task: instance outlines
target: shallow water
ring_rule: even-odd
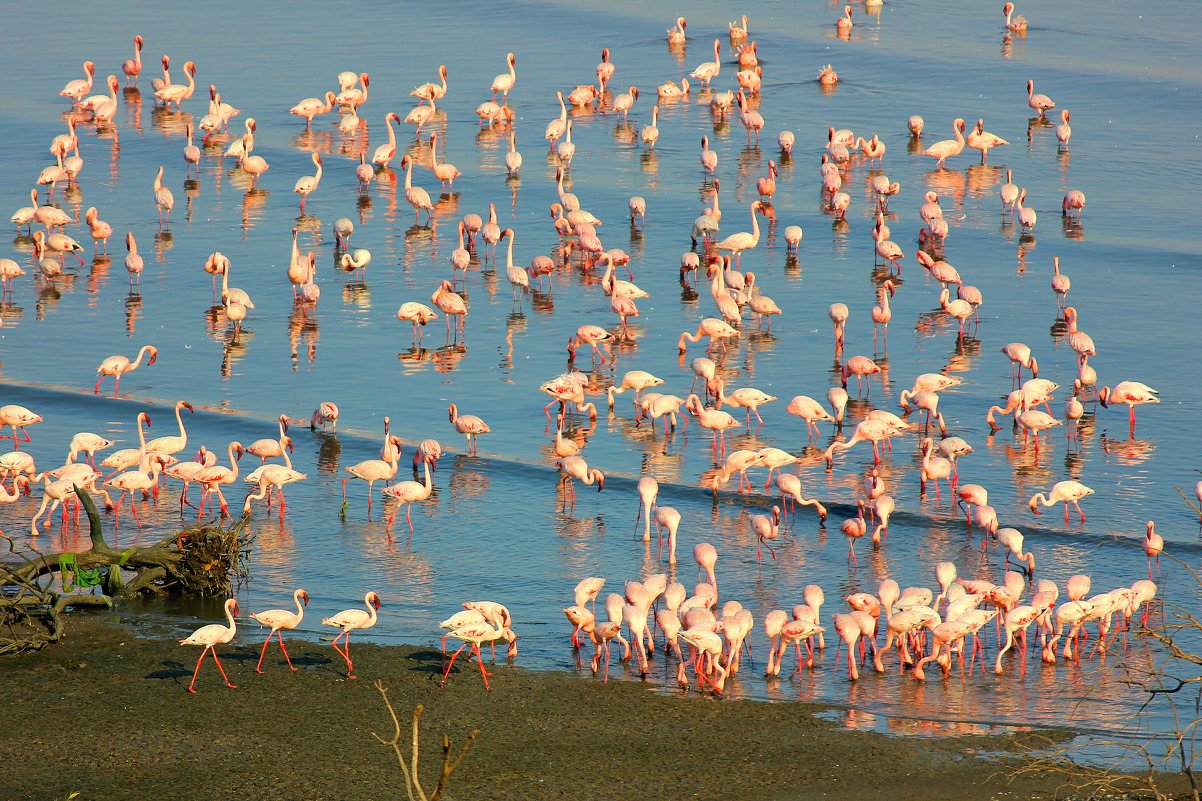
[[[1202,327],[1192,324],[1199,251],[1191,203],[1200,168],[1193,114],[1202,99],[1195,20],[1187,3],[1163,3],[1152,16],[1124,3],[1024,3],[1032,27],[1025,38],[1007,38],[992,4],[892,3],[856,20],[850,42],[834,38],[835,3],[747,7],[763,63],[765,132],[750,147],[736,114],[715,125],[704,93],[660,106],[660,141],[652,152],[636,143],[662,81],[689,73],[722,33],[722,89],[732,86],[736,60],[724,36],[729,10],[716,3],[691,4],[687,53],[669,52],[662,32],[677,11],[659,2],[618,10],[516,2],[473,10],[470,32],[454,4],[423,9],[420,25],[392,4],[297,7],[285,23],[262,10],[218,2],[186,20],[152,3],[106,16],[64,7],[61,50],[28,36],[0,52],[9,88],[0,94],[0,185],[11,208],[22,206],[68,106],[56,91],[92,58],[99,78],[119,68],[135,32],[147,39],[140,93],[124,92],[115,133],[81,125],[82,179],[58,199],[75,216],[94,204],[114,229],[110,259],[92,259],[52,287],[35,282],[30,239],[18,236],[6,251],[29,271],[0,309],[4,399],[45,415],[26,448],[52,466],[76,430],[134,442],[136,412],[150,410],[154,437],[172,432],[171,404],[189,399],[188,440],[224,454],[227,442],[272,437],[279,412],[303,418],[323,399],[342,407],[337,437],[294,430],[294,462],[310,479],[290,487],[284,521],[258,509],[252,584],[242,592],[246,609],[279,604],[300,584],[314,597],[303,632],[318,637],[321,618],[377,590],[385,602],[374,640],[431,643],[438,622],[471,598],[506,602],[517,621],[525,667],[574,668],[562,612],[579,577],[608,576],[607,591],[668,564],[634,536],[635,480],[645,472],[661,481],[661,501],[682,511],[679,578],[691,585],[693,543],[716,544],[723,595],[762,613],[799,603],[805,584],[822,584],[830,603],[893,576],[902,586],[933,583],[933,563],[953,559],[962,576],[1001,578],[1001,555],[983,553],[947,501],[918,497],[916,437],[901,438],[883,468],[898,507],[884,549],[861,542],[859,566],[849,566],[840,526],[871,457],[861,445],[822,470],[829,425],[814,443],[783,407],[795,393],[821,398],[837,378],[827,307],[838,300],[852,307],[845,356],[873,353],[868,311],[875,298],[870,170],[860,162],[844,176],[853,203],[844,223],[822,211],[817,165],[829,124],[886,142],[885,172],[903,185],[889,216],[894,238],[909,254],[893,306],[887,375],[850,414],[890,407],[918,372],[945,371],[965,379],[940,403],[950,429],[977,449],[960,463],[962,480],[985,485],[1004,525],[1019,526],[1039,558],[1040,579],[1090,572],[1098,592],[1144,577],[1143,522],[1155,518],[1172,554],[1198,566],[1198,521],[1175,491],[1196,481],[1198,383],[1189,358],[1202,344]],[[703,133],[719,155],[724,235],[746,229],[756,179],[779,159],[774,222],[743,266],[786,311],[766,333],[749,324],[723,364],[730,386],[756,386],[781,398],[763,409],[764,428],[728,438],[728,448],[778,446],[801,454],[804,487],[833,508],[825,528],[807,510],[792,521],[775,561],[756,562],[749,518],[767,504],[725,493],[715,505],[699,477],[712,469],[708,440],[694,424],[670,437],[633,421],[628,393],[598,424],[583,455],[610,477],[601,495],[582,487],[573,510],[557,492],[538,384],[565,370],[564,343],[581,323],[615,323],[597,283],[574,268],[556,271],[551,289],[515,306],[502,266],[472,264],[465,340],[446,346],[441,320],[429,325],[422,350],[394,315],[400,302],[426,299],[448,269],[458,216],[496,205],[500,224],[516,230],[515,261],[557,248],[546,210],[557,198],[542,128],[557,113],[554,90],[592,81],[601,46],[611,47],[616,87],[642,86],[628,125],[607,114],[575,114],[571,190],[601,219],[604,244],[629,250],[636,282],[650,293],[615,364],[592,372],[599,388],[631,369],[649,370],[682,395],[691,377],[672,344],[714,308],[676,280],[690,225],[709,196],[696,157]],[[813,674],[769,684],[749,669],[733,685],[735,696],[823,701],[877,715],[971,724],[1067,724],[1083,730],[1128,731],[1142,697],[1123,687],[1122,659],[1094,660],[922,684],[888,673],[849,684],[828,650]],[[1098,347],[1099,384],[1138,379],[1159,388],[1163,403],[1140,411],[1136,438],[1128,437],[1125,410],[1088,407],[1079,449],[1055,429],[1036,454],[1006,427],[991,437],[983,413],[1011,390],[1002,344],[1024,340],[1036,351],[1043,376],[1069,386],[1077,370],[1049,282],[1054,254],[1074,282],[1069,298]],[[365,194],[357,194],[353,167],[385,139],[384,114],[411,108],[408,88],[434,78],[439,62],[448,64],[450,91],[436,121],[441,155],[464,172],[429,226],[413,224],[398,159]],[[362,484],[352,483],[346,519],[339,517],[341,468],[376,455],[384,414],[407,444],[437,436],[447,450],[431,500],[412,511],[416,535],[389,541],[377,505],[367,517]],[[257,118],[256,151],[272,165],[253,192],[234,162],[206,147],[198,181],[184,182],[183,122],[199,120],[210,81],[246,116]],[[985,296],[978,327],[961,339],[912,256],[922,193],[939,191],[951,229],[944,254]],[[951,118],[977,119],[1010,142],[981,167],[969,150],[940,171],[910,149],[904,119],[915,112],[927,119],[926,144],[949,136]],[[370,71],[372,87],[359,134],[345,137],[323,116],[309,133],[287,107],[329,89],[341,69]],[[505,180],[506,134],[479,128],[474,113],[509,49],[517,53],[516,130],[525,161],[520,179]],[[216,249],[232,259],[231,284],[248,290],[257,306],[235,337],[200,265]],[[149,88],[160,52],[172,55],[173,76],[195,58],[199,88],[181,114],[154,109]],[[284,275],[294,224],[303,250],[316,250],[323,296],[314,313],[294,308]],[[1066,477],[1094,486],[1085,524],[1064,525],[1058,508],[1034,518],[1025,500]],[[142,530],[123,512],[117,541],[149,540],[181,524],[175,492],[141,509]],[[1030,123],[1026,79],[1073,112],[1071,149],[1058,153],[1053,127]],[[150,342],[159,348],[158,362],[91,396],[94,365]],[[353,218],[352,245],[373,252],[364,282],[335,271],[332,222]],[[1009,167],[1040,217],[1032,236],[1001,217],[997,191]],[[444,417],[449,400],[493,426],[472,459]],[[404,125],[398,147],[420,159],[413,180],[436,196],[428,142]],[[160,163],[177,200],[169,229],[159,230],[150,185]],[[147,259],[139,291],[128,289],[120,239],[133,230]],[[1161,586],[1170,603],[1197,604],[1196,588],[1166,559]],[[291,185],[325,153],[325,176],[300,217]],[[323,45],[330,24],[352,28],[385,18],[389,33]],[[27,532],[37,495],[0,511],[6,533]],[[1061,222],[1059,200],[1072,187],[1088,195],[1081,223]],[[56,521],[37,547],[79,542],[79,532]],[[806,230],[798,258],[787,257],[781,232],[792,223]],[[646,231],[628,225],[627,198],[647,198]],[[41,21],[23,7],[11,10],[12,30],[34,30]],[[812,78],[831,61],[842,81],[825,93]],[[792,160],[778,158],[777,132],[797,132]],[[1127,657],[1136,666],[1161,657],[1141,643]],[[155,609],[186,627],[196,608]],[[1154,707],[1144,723],[1163,732],[1170,720]],[[67,232],[88,242],[82,222]],[[658,658],[654,678],[672,675]]]

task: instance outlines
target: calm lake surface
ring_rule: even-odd
[[[798,680],[764,682],[762,614],[799,603],[805,584],[823,585],[831,612],[848,592],[875,591],[882,578],[932,587],[936,561],[954,560],[961,576],[1002,580],[1001,551],[983,551],[947,498],[919,497],[917,436],[898,438],[882,469],[898,505],[884,548],[861,542],[858,566],[848,565],[840,521],[851,514],[871,455],[860,445],[823,469],[830,428],[808,443],[804,423],[783,410],[794,394],[821,398],[839,381],[827,306],[850,306],[845,355],[874,355],[870,311],[881,274],[873,265],[873,174],[861,160],[843,175],[852,203],[844,222],[824,212],[817,166],[831,125],[887,144],[882,170],[903,187],[891,204],[892,237],[907,253],[893,308],[886,377],[849,410],[853,422],[874,405],[892,410],[917,373],[945,371],[964,380],[941,397],[948,428],[976,449],[960,463],[961,481],[986,485],[1003,525],[1018,527],[1039,559],[1038,579],[1090,573],[1096,593],[1145,577],[1144,522],[1154,518],[1171,554],[1199,567],[1198,519],[1180,498],[1198,480],[1199,239],[1195,222],[1201,164],[1196,113],[1202,102],[1196,9],[1191,3],[1029,2],[1017,9],[1032,21],[1026,37],[1006,37],[998,3],[892,2],[867,15],[858,3],[849,42],[834,37],[841,3],[750,3],[744,6],[763,66],[763,135],[749,146],[737,110],[715,123],[704,91],[660,105],[658,146],[648,151],[637,141],[663,81],[685,76],[723,42],[718,91],[733,87],[738,60],[725,35],[737,5],[688,3],[688,49],[670,51],[663,32],[682,9],[666,4],[487,4],[332,3],[294,6],[287,14],[221,0],[184,15],[161,4],[66,4],[56,16],[59,46],[33,35],[11,36],[0,54],[0,186],[9,209],[22,207],[69,112],[58,90],[95,60],[95,94],[145,37],[141,92],[124,91],[114,127],[79,126],[83,173],[54,199],[81,222],[66,229],[90,251],[52,286],[40,280],[27,235],[0,249],[28,271],[0,307],[3,398],[44,415],[27,448],[43,468],[57,465],[75,431],[93,431],[130,447],[139,410],[151,413],[150,437],[173,433],[172,404],[187,398],[189,452],[202,443],[225,459],[227,443],[275,436],[278,414],[307,418],[321,400],[342,408],[336,437],[294,428],[294,465],[310,478],[289,488],[284,519],[256,506],[253,580],[240,596],[245,610],[284,605],[297,585],[312,595],[303,633],[324,636],[319,620],[377,591],[385,603],[373,640],[433,644],[438,623],[468,600],[500,600],[513,612],[526,668],[577,669],[562,612],[582,576],[607,576],[606,593],[669,565],[633,533],[639,475],[658,478],[661,502],[682,512],[679,578],[692,587],[694,543],[715,544],[723,599],[739,599],[756,614],[755,661],[732,684],[736,697],[820,701],[850,710],[842,722],[911,731],[961,731],[988,724],[1053,724],[1133,736],[1142,695],[1124,686],[1124,663],[1145,667],[1163,657],[1141,640],[1125,655],[1004,673],[926,681],[869,671],[855,684],[833,666],[833,647]],[[715,310],[702,281],[699,296],[676,277],[692,221],[711,197],[697,159],[702,134],[718,154],[724,235],[747,229],[756,183],[774,159],[782,169],[762,240],[741,265],[786,312],[762,332],[749,320],[721,366],[730,387],[754,386],[781,398],[762,409],[764,427],[728,435],[728,449],[774,446],[799,454],[804,489],[832,508],[825,528],[808,509],[789,522],[775,561],[757,562],[749,516],[768,509],[764,496],[711,495],[701,479],[713,469],[708,436],[695,424],[666,438],[661,427],[635,426],[629,393],[599,419],[583,456],[609,477],[602,494],[581,487],[575,507],[563,507],[538,385],[566,370],[564,343],[580,324],[617,325],[595,275],[560,267],[546,291],[515,305],[503,266],[472,262],[465,338],[447,346],[441,319],[429,325],[421,350],[394,315],[402,301],[425,301],[449,271],[458,218],[496,206],[500,226],[516,230],[515,262],[559,249],[547,208],[558,199],[543,127],[559,113],[554,91],[593,81],[602,46],[612,50],[614,91],[643,90],[626,123],[611,113],[575,112],[570,187],[599,219],[604,245],[629,250],[635,281],[649,293],[616,360],[590,373],[598,390],[633,368],[652,372],[683,397],[693,376],[673,343]],[[1141,409],[1134,439],[1123,408],[1088,405],[1079,448],[1054,429],[1036,454],[1007,423],[992,437],[983,417],[1011,391],[1006,342],[1029,343],[1045,376],[1062,384],[1052,407],[1057,416],[1078,367],[1049,283],[1054,255],[1073,282],[1069,300],[1096,344],[1099,385],[1137,379],[1158,388],[1162,404]],[[445,446],[433,497],[413,510],[415,536],[388,538],[378,501],[368,517],[363,482],[352,482],[346,518],[340,517],[342,468],[377,455],[384,415],[404,440],[403,479],[416,441],[433,436]],[[962,339],[913,256],[925,191],[938,191],[950,229],[944,255],[984,296],[979,325]],[[203,152],[199,180],[185,181],[184,125],[203,116],[210,82],[241,112],[229,129],[257,118],[255,149],[271,166],[253,190],[220,136]],[[414,106],[409,89],[434,78],[446,63],[451,87],[431,127],[398,126],[398,157],[364,194],[356,188],[357,159],[386,140],[385,114]],[[340,134],[333,114],[317,118],[311,131],[286,110],[301,98],[325,94],[343,69],[372,75],[358,133]],[[1011,144],[992,151],[987,167],[968,149],[940,172],[910,144],[908,115],[926,118],[925,145],[950,137],[953,118],[978,119]],[[523,164],[520,179],[505,178],[506,131],[479,127],[474,110],[515,51],[518,81],[510,97]],[[399,155],[417,158],[414,181],[437,197],[428,132],[439,133],[439,156],[463,171],[427,226],[414,224]],[[256,304],[236,337],[201,265],[214,249],[231,258],[230,284],[248,291]],[[183,525],[174,489],[108,534],[122,544],[150,541]],[[315,311],[294,307],[286,276],[292,227],[316,257],[322,297]],[[1034,517],[1026,499],[1069,477],[1093,487],[1084,524],[1064,525],[1059,507]],[[185,61],[196,61],[198,90],[179,113],[156,108],[149,85],[165,52],[179,81]],[[143,343],[158,347],[158,361],[92,394],[95,366],[112,353],[133,355]],[[1031,120],[1026,80],[1073,113],[1070,149],[1059,152],[1053,125]],[[363,281],[335,268],[333,221],[353,219],[352,245],[373,253]],[[1009,168],[1039,217],[1031,235],[1002,217],[997,193]],[[448,401],[492,425],[475,459],[446,420]],[[1197,589],[1182,569],[1163,559],[1162,598],[1197,609]],[[25,543],[41,491],[0,511],[0,525]],[[93,205],[114,228],[109,258],[93,258],[83,212]],[[218,605],[152,608],[158,619],[182,629],[221,615]],[[159,230],[151,185],[160,164],[177,201],[169,227]],[[322,152],[326,174],[301,215],[291,188]],[[123,265],[125,232],[135,233],[147,264],[138,290],[131,291]],[[82,532],[55,520],[33,545],[46,550],[80,542]],[[45,23],[32,6],[9,8],[5,28],[33,33]],[[1060,200],[1072,188],[1088,196],[1082,221],[1061,221]],[[1172,728],[1164,707],[1153,707],[1139,723],[1154,734]],[[647,199],[645,231],[626,220],[631,195]],[[783,228],[805,229],[798,257],[786,255]],[[797,134],[792,160],[781,159],[775,137],[785,129]],[[814,80],[827,62],[841,75],[833,92]],[[651,680],[672,682],[661,655]],[[590,370],[587,347],[575,365]]]

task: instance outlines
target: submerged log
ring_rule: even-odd
[[[104,536],[101,517],[88,493],[78,486],[74,489],[88,516],[91,548],[83,552],[18,553],[8,537],[9,557],[0,560],[0,655],[38,648],[60,639],[63,632],[62,614],[71,606],[111,606],[113,598],[127,599],[148,594],[173,594],[203,597],[230,594],[247,576],[247,566],[252,538],[248,531],[249,513],[226,528],[212,522],[184,529],[148,546],[136,546],[119,551],[108,544]],[[59,573],[63,590],[51,589],[49,580],[53,573]],[[93,591],[103,586],[102,595]]]

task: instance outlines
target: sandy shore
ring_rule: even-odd
[[[246,642],[222,649],[222,661],[238,689],[226,689],[210,661],[202,670],[195,697],[184,692],[200,649],[180,647],[172,640],[143,638],[96,615],[74,614],[64,643],[0,662],[6,724],[0,731],[0,798],[49,801],[79,790],[82,799],[346,799],[404,798],[403,782],[392,752],[371,738],[371,732],[391,733],[391,724],[374,682],[382,679],[404,721],[417,703],[425,704],[423,772],[432,787],[440,764],[439,739],[446,732],[456,744],[475,727],[481,732],[451,783],[447,798],[512,799],[862,799],[866,798],[985,799],[1054,798],[1062,776],[1026,776],[1007,784],[1008,763],[978,754],[1021,750],[1030,735],[922,739],[843,731],[814,717],[812,707],[661,694],[637,683],[616,681],[603,684],[569,674],[532,672],[498,663],[491,691],[484,691],[476,665],[458,665],[444,689],[437,687],[441,656],[433,649],[352,644],[359,680],[347,681],[342,662],[327,645],[295,640],[289,650],[300,671],[288,672],[277,648],[269,652],[264,675],[254,674],[257,646]]]

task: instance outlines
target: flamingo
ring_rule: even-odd
[[[192,61],[187,61],[183,69],[188,82],[187,85],[179,84],[168,84],[155,92],[155,99],[161,101],[167,106],[175,102],[177,112],[181,110],[183,100],[191,97],[195,88],[195,77],[196,67]]]
[[[994,147],[1008,145],[1009,142],[983,129],[983,119],[979,119],[973,131],[967,135],[965,142],[968,147],[979,150],[981,154],[981,165],[986,163],[988,151]]]
[[[1075,480],[1066,480],[1055,483],[1048,493],[1038,493],[1031,498],[1028,504],[1032,512],[1039,514],[1038,504],[1045,506],[1053,506],[1057,503],[1063,503],[1065,521],[1067,525],[1069,516],[1068,505],[1073,504],[1078,511],[1080,522],[1084,523],[1085,517],[1079,505],[1079,500],[1089,495],[1094,494],[1094,490]]]
[[[195,694],[195,684],[201,664],[207,654],[212,653],[213,659],[227,686],[232,689],[237,687],[228,678],[216,654],[215,645],[229,643],[236,635],[236,624],[235,619],[239,613],[237,601],[231,597],[224,602],[224,610],[228,625],[212,624],[204,626],[193,632],[190,636],[179,641],[180,645],[202,645],[204,649],[196,665],[192,679],[187,689],[189,693]]]
[[[331,425],[332,431],[336,433],[337,427],[337,421],[340,415],[340,411],[337,405],[331,402],[321,402],[312,415],[309,426],[311,431],[315,431],[319,426],[324,430],[327,425]]]
[[[73,107],[77,105],[91,90],[96,67],[92,61],[85,61],[83,64],[84,78],[70,81],[60,90],[59,95],[69,98]]]
[[[294,671],[299,670],[292,663],[284,645],[282,637],[282,630],[294,630],[301,624],[304,614],[304,609],[310,601],[308,593],[302,588],[298,588],[293,594],[293,598],[296,605],[296,612],[282,609],[271,609],[249,615],[250,618],[269,628],[270,632],[264,642],[256,669],[256,673],[263,673],[261,667],[264,656],[273,636],[277,638],[290,670]]]
[[[293,191],[301,197],[300,205],[303,212],[303,210],[308,196],[317,189],[322,177],[323,169],[321,154],[317,152],[312,152],[311,158],[316,170],[315,174],[303,176],[297,179]]]
[[[706,352],[712,351],[715,344],[721,343],[724,351],[726,347],[725,340],[739,337],[739,331],[722,320],[715,318],[704,318],[699,324],[695,334],[691,334],[687,331],[683,332],[678,341],[678,351],[682,354],[686,352],[686,341],[695,343],[704,337],[710,338],[710,345]]]
[[[123,497],[128,493],[130,497],[130,505],[136,522],[140,527],[140,521],[135,503],[134,494],[140,490],[146,498],[151,490],[156,488],[162,468],[165,462],[162,454],[152,454],[148,459],[148,471],[134,470],[121,473],[104,481],[105,486],[114,488],[120,491],[117,501],[112,505],[118,515]]]
[[[832,443],[823,454],[829,466],[833,461],[834,450],[848,450],[857,443],[866,441],[873,443],[874,459],[875,463],[879,464],[880,458],[878,443],[883,440],[893,436],[894,430],[884,421],[868,418],[858,423],[851,438],[845,442],[841,441]]]
[[[143,357],[149,353],[149,358],[147,362],[147,366],[153,365],[157,358],[157,348],[151,345],[145,345],[138,352],[136,360],[132,362],[126,357],[121,355],[111,356],[101,362],[97,369],[98,380],[94,388],[94,394],[98,394],[99,387],[106,376],[115,376],[116,380],[115,393],[119,393],[119,384],[123,374],[137,369],[141,364]]]
[[[476,656],[486,691],[489,688],[488,678],[491,674],[484,668],[483,659],[479,646],[483,643],[495,644],[497,640],[504,639],[510,641],[512,650],[515,637],[511,629],[506,626],[490,624],[482,621],[468,624],[457,628],[449,632],[444,638],[455,638],[465,642],[453,653],[445,670],[439,686],[444,686],[455,661],[459,654],[466,648],[470,646]]]
[[[397,471],[401,444],[399,438],[392,437],[390,441],[392,448],[387,459],[371,459],[343,469],[351,476],[342,480],[343,502],[343,509],[346,505],[346,483],[353,478],[364,480],[368,482],[369,488],[367,499],[369,514],[372,504],[372,487],[376,481],[390,481],[395,475]]]
[[[1005,18],[1005,27],[1007,30],[1019,33],[1026,33],[1028,26],[1026,18],[1021,15],[1012,18],[1014,10],[1014,4],[1011,2],[1006,2],[1003,6],[1002,11]]]
[[[405,170],[405,183],[404,187],[406,200],[413,206],[415,213],[415,223],[418,219],[421,210],[426,210],[428,223],[432,218],[433,204],[428,193],[424,188],[412,186],[412,159],[407,155],[402,158],[401,168]]]
[[[451,282],[443,280],[431,297],[431,302],[443,312],[446,322],[448,339],[450,335],[451,317],[457,317],[457,333],[462,334],[464,330],[467,312],[466,304],[462,297],[453,291]]]
[[[946,159],[960,154],[965,146],[964,132],[965,128],[965,121],[961,118],[956,118],[953,124],[954,139],[942,140],[935,143],[921,153],[921,154],[937,159],[936,170],[944,169]]]
[[[515,66],[516,62],[514,53],[510,52],[506,57],[508,72],[495,76],[489,90],[493,92],[493,101],[496,102],[496,93],[501,91],[503,102],[507,102],[507,98],[508,92],[512,90],[516,82],[516,77]]]
[[[660,133],[658,126],[658,105],[652,108],[652,119],[650,123],[642,128],[640,134],[640,139],[643,144],[653,149],[658,140]]]
[[[1027,191],[1025,187],[1019,190],[1018,198],[1015,207],[1020,224],[1024,230],[1029,231],[1033,229],[1037,221],[1037,214],[1034,209],[1023,205],[1026,199]]]
[[[669,45],[673,46],[685,44],[687,37],[686,38],[687,20],[683,17],[678,17],[673,28],[667,29],[667,40]]]
[[[1148,521],[1144,543],[1144,549],[1148,560],[1149,580],[1151,580],[1152,574],[1152,560],[1155,559],[1158,573],[1159,573],[1159,555],[1163,552],[1164,546],[1163,537],[1155,532],[1155,525],[1154,521]]]
[[[438,69],[440,84],[429,82],[414,88],[409,95],[423,100],[428,99],[438,100],[443,98],[447,91],[447,67],[441,64]]]
[[[1070,123],[1070,111],[1067,109],[1061,109],[1061,123],[1057,125],[1055,131],[1058,142],[1058,150],[1067,150],[1072,134],[1072,129]]]
[[[786,512],[789,513],[799,505],[804,506],[814,506],[819,513],[820,521],[825,521],[827,514],[827,508],[816,499],[807,499],[803,497],[800,478],[795,475],[778,472],[775,483],[781,494],[781,500]]]
[[[491,429],[480,417],[473,415],[459,415],[457,405],[451,402],[448,407],[448,417],[450,422],[458,432],[464,435],[468,443],[468,456],[478,455],[478,448],[477,439],[478,435],[490,433]]]
[[[1028,98],[1028,105],[1037,112],[1040,119],[1044,118],[1046,111],[1055,108],[1056,104],[1046,95],[1034,93],[1034,85],[1033,80],[1027,80]]]
[[[858,510],[858,517],[844,520],[841,526],[841,531],[849,539],[849,547],[848,560],[858,565],[858,560],[855,555],[854,550],[854,544],[856,540],[863,537],[867,532],[867,523],[864,516],[864,502],[860,500],[857,504]]]
[[[852,19],[852,7],[849,5],[845,5],[843,11],[843,15],[838,18],[836,22],[836,29],[837,33],[842,39],[849,35],[854,23]]]
[[[233,440],[228,446],[229,468],[219,464],[198,473],[195,482],[203,486],[204,491],[199,512],[203,514],[205,499],[212,493],[216,493],[220,502],[221,516],[228,516],[228,504],[221,490],[221,485],[231,485],[237,480],[239,473],[238,462],[244,450],[242,444]]]
[[[424,334],[424,327],[430,321],[439,318],[434,310],[428,306],[419,302],[411,301],[403,303],[399,308],[396,315],[398,320],[411,322],[413,329],[413,339],[420,344]]]
[[[253,137],[244,133],[242,140],[242,152],[239,158],[239,163],[243,171],[252,176],[252,188],[256,187],[258,178],[269,169],[269,165],[263,157],[253,154]]]
[[[163,186],[162,181],[164,170],[164,166],[159,166],[156,176],[153,183],[154,198],[159,214],[159,223],[161,228],[164,223],[164,212],[166,212],[166,222],[169,226],[170,220],[170,213],[174,205],[174,198],[173,194],[169,188]]]
[[[1071,217],[1076,216],[1079,220],[1086,202],[1084,193],[1076,189],[1067,191],[1062,201],[1062,217]]]
[[[1022,553],[1024,539],[1022,534],[1015,528],[1002,528],[995,532],[994,537],[1000,547],[1007,549],[1005,565],[1009,567],[1011,555],[1019,562],[1027,562],[1028,568],[1028,575],[1032,575],[1035,569],[1035,556],[1032,552]]]
[[[377,147],[372,158],[372,163],[378,165],[381,170],[387,168],[391,160],[395,157],[396,151],[396,142],[395,131],[392,126],[392,122],[401,123],[400,117],[396,113],[390,112],[385,117],[385,121],[388,132],[388,142]]]
[[[750,143],[752,134],[754,131],[757,144],[760,130],[764,127],[765,123],[763,116],[757,111],[748,108],[748,103],[744,89],[740,88],[737,98],[741,114],[741,121],[746,130],[748,143]]]
[[[1104,407],[1108,408],[1110,404],[1123,405],[1129,405],[1129,435],[1134,436],[1136,421],[1135,407],[1139,405],[1160,403],[1160,399],[1157,390],[1143,383],[1134,381],[1123,381],[1113,387],[1105,386],[1098,392],[1098,398]]]
[[[122,70],[126,78],[126,82],[128,85],[129,78],[133,77],[135,85],[142,70],[142,66],[141,52],[143,48],[143,39],[141,35],[135,35],[134,40],[134,46],[135,50],[133,59],[126,59],[122,64]]]
[[[753,233],[740,232],[727,237],[714,245],[715,249],[729,252],[735,256],[737,269],[741,260],[741,253],[745,250],[753,249],[758,245],[760,238],[760,230],[756,213],[763,205],[759,200],[750,203],[750,211]]]
[[[349,654],[349,638],[352,631],[370,628],[377,624],[377,611],[382,605],[377,593],[369,591],[364,597],[365,611],[361,609],[349,609],[322,620],[322,624],[340,629],[340,633],[332,640],[332,646],[346,662],[349,680],[357,678],[353,672],[353,664]],[[345,638],[345,645],[343,650],[338,647],[338,640]]]
[[[411,123],[417,125],[415,133],[420,134],[421,128],[427,123],[433,120],[437,111],[434,99],[428,97],[429,106],[419,105],[410,111],[404,119],[404,123]]]
[[[406,508],[406,519],[412,535],[414,529],[411,519],[412,504],[428,499],[432,493],[433,488],[430,470],[430,459],[423,459],[424,482],[404,481],[385,487],[382,491],[382,495],[398,500],[398,505],[386,522],[386,529],[389,531],[402,505]]]
[[[508,176],[515,176],[519,173],[523,160],[522,154],[516,150],[516,131],[511,130],[509,140],[510,146],[505,158],[506,167]]]
[[[636,530],[640,520],[645,520],[645,528],[643,541],[650,542],[650,528],[659,488],[658,482],[652,476],[642,476],[637,485],[637,491],[640,499],[640,503],[636,520]]]
[[[695,78],[705,87],[709,87],[711,80],[719,75],[721,66],[720,49],[720,41],[715,38],[713,48],[714,60],[709,62],[703,62],[696,67],[689,77]]]
[[[289,109],[289,113],[302,117],[306,120],[305,130],[310,130],[312,121],[314,117],[328,113],[334,109],[336,96],[334,92],[327,90],[324,99],[313,97],[305,98]]]

